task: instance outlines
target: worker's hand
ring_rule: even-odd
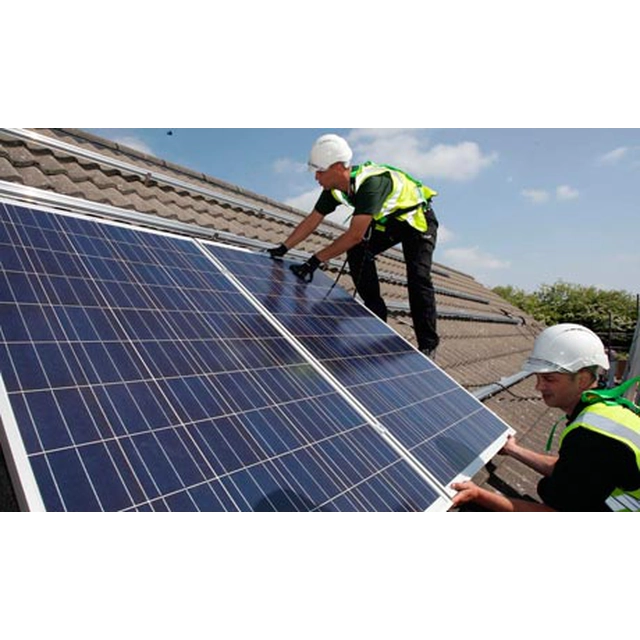
[[[267,251],[272,259],[280,259],[284,257],[287,253],[288,249],[284,243],[276,247],[267,250]]]
[[[509,456],[513,454],[517,447],[517,443],[515,437],[511,435],[509,435],[507,440],[505,444],[502,449],[498,452],[500,455]]]
[[[451,485],[452,489],[458,492],[452,499],[454,507],[459,507],[464,504],[476,501],[481,493],[481,489],[472,482],[468,481],[469,482],[456,483]]]
[[[300,265],[292,265],[290,268],[293,273],[304,282],[309,283],[313,280],[313,273],[317,270],[321,263],[314,255],[307,262]]]

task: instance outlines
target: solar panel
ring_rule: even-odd
[[[445,495],[403,451],[334,380],[299,344],[210,258],[195,240],[35,207],[0,201],[0,364],[0,435],[22,508],[58,511],[188,511],[309,510],[418,511],[447,507]],[[275,268],[263,257],[234,251],[232,264],[269,271]],[[282,277],[272,282],[262,279],[261,286],[295,288],[295,283]],[[284,296],[280,304],[313,305],[317,300]],[[297,308],[290,321],[304,321]],[[286,314],[276,309],[278,321],[286,320]]]
[[[462,477],[472,476],[484,462],[494,455],[510,429],[506,424],[388,326],[373,315],[343,290],[331,287],[332,282],[323,272],[316,272],[313,282],[307,285],[300,282],[290,273],[287,262],[267,262],[259,255],[208,245],[207,247],[281,324],[285,327],[332,376],[350,394],[444,487]]]

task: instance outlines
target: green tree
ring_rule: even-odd
[[[627,350],[638,318],[637,301],[635,296],[625,291],[610,291],[559,281],[552,285],[543,284],[537,291],[532,293],[510,286],[493,288],[496,293],[541,322],[549,326],[559,323],[568,322],[580,324],[589,328],[605,339],[611,331],[613,342],[617,347]]]

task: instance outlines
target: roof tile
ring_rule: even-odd
[[[21,184],[25,184],[25,178],[19,170],[14,167],[13,163],[8,159],[6,157],[0,156],[0,179],[9,182]]]

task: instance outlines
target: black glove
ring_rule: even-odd
[[[280,259],[286,255],[289,249],[283,243],[278,246],[267,250],[270,255],[271,259]]]
[[[295,275],[306,283],[310,283],[313,279],[313,273],[317,270],[321,263],[314,254],[307,262],[300,265],[292,265],[290,268]]]

